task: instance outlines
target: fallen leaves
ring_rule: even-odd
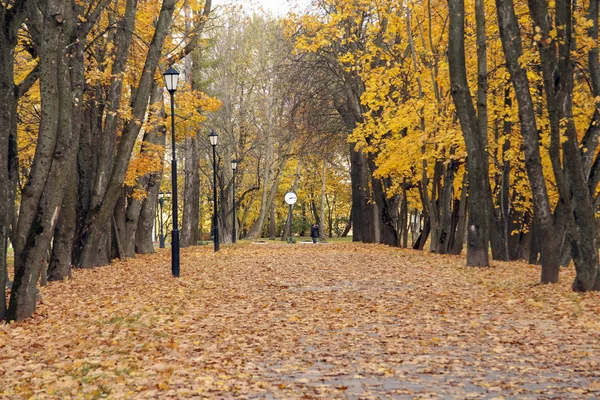
[[[240,244],[213,254],[209,246],[182,250],[182,278],[171,278],[169,250],[93,270],[75,271],[73,281],[53,283],[41,290],[44,301],[34,319],[19,324],[0,325],[0,398],[101,398],[264,397],[267,392],[274,398],[324,398],[349,397],[374,398],[391,396],[456,398],[518,396],[528,398],[551,397],[596,397],[600,388],[599,358],[600,296],[595,293],[580,294],[570,291],[573,271],[562,271],[560,285],[536,285],[539,268],[519,263],[497,263],[490,269],[464,268],[464,259],[374,245],[344,244],[324,246],[258,246]]]

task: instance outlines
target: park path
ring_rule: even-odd
[[[0,327],[0,398],[221,398],[338,398],[359,399],[382,398],[597,398],[600,393],[600,295],[571,293],[572,271],[562,272],[560,285],[537,286],[538,268],[518,263],[495,263],[492,269],[465,268],[462,257],[434,255],[376,245],[342,243],[322,245],[227,245],[216,255],[209,245],[182,250],[182,278],[170,277],[170,250],[95,269],[75,272],[73,281],[54,283],[42,289],[42,301],[34,320]]]

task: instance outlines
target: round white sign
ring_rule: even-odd
[[[285,202],[290,205],[292,205],[297,201],[297,197],[295,193],[293,192],[287,192],[285,196]]]

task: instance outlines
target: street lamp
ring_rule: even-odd
[[[214,250],[216,253],[219,249],[219,232],[218,227],[217,204],[217,186],[216,182],[217,178],[216,150],[216,146],[218,142],[218,135],[213,129],[209,135],[210,143],[212,147],[213,151],[213,205],[214,208],[213,217]]]
[[[159,222],[160,226],[159,243],[159,248],[165,248],[165,243],[163,229],[163,208],[165,193],[161,191],[160,191],[158,195],[159,204],[160,208]]]
[[[236,233],[236,213],[235,190],[235,179],[238,163],[235,159],[231,161],[232,175],[232,202],[233,206],[232,211],[232,243],[236,243],[237,238]]]
[[[171,100],[172,144],[172,179],[173,201],[172,205],[173,219],[172,242],[172,273],[174,277],[180,277],[180,249],[178,223],[177,185],[177,161],[176,156],[175,133],[174,104],[174,94],[177,89],[179,74],[180,73],[171,67],[163,74],[165,81],[165,85],[170,95]]]

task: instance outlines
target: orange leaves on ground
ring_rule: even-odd
[[[0,326],[0,397],[70,398],[128,398],[265,397],[267,392],[276,398],[333,398],[438,397],[455,398],[516,396],[526,398],[594,398],[600,389],[598,372],[600,340],[600,296],[596,293],[580,294],[571,292],[572,270],[561,271],[561,283],[553,286],[536,285],[539,268],[521,263],[494,263],[493,269],[464,268],[464,259],[374,245],[346,244],[251,245],[242,243],[213,254],[211,246],[182,249],[182,278],[170,277],[170,250],[95,269],[74,271],[74,280],[52,283],[41,290],[43,302],[34,318],[23,323]]]

